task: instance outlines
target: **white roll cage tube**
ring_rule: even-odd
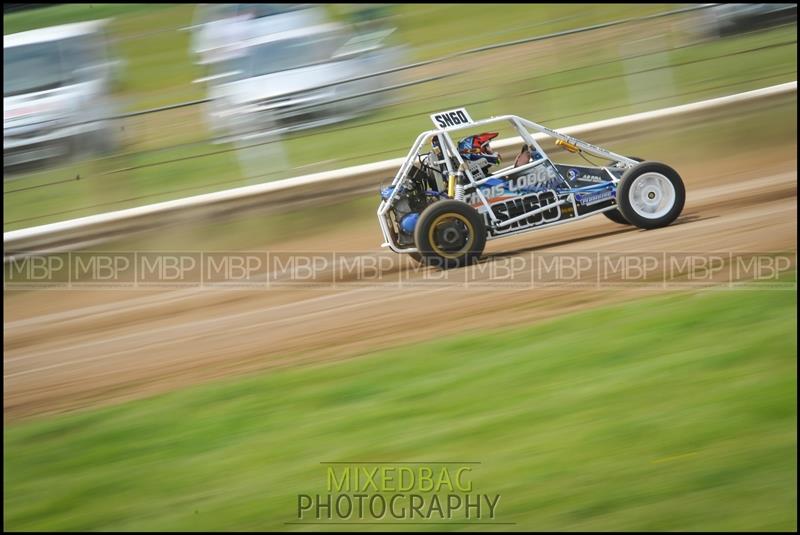
[[[439,138],[445,164],[449,173],[454,174],[452,160],[458,162],[458,168],[463,171],[481,202],[487,209],[487,213],[494,223],[498,220],[486,198],[480,190],[479,186],[495,178],[501,178],[511,173],[534,167],[548,161],[552,162],[545,152],[528,130],[529,128],[547,136],[563,141],[592,155],[635,166],[637,161],[585,142],[514,115],[504,115],[451,127],[423,132],[417,138],[391,184],[394,189],[387,199],[382,200],[377,211],[379,222],[385,241],[382,245],[397,253],[419,252],[416,247],[401,248],[394,241],[386,214],[391,207],[409,171],[420,148],[434,136]],[[543,157],[518,167],[510,167],[483,179],[476,180],[460,155],[450,135],[451,132],[468,129],[474,129],[485,125],[504,121],[510,122],[526,145],[534,147]],[[495,225],[499,227],[506,226],[523,219],[572,201],[575,193],[571,193],[569,198],[530,211]],[[617,178],[609,173],[613,184],[619,183]]]

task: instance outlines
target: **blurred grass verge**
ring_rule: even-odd
[[[473,472],[475,491],[501,495],[497,521],[517,523],[503,528],[531,530],[796,530],[796,372],[796,291],[723,289],[648,298],[562,317],[536,326],[475,333],[370,354],[344,361],[280,369],[243,378],[229,379],[115,406],[5,425],[4,439],[4,529],[13,530],[284,530],[295,515],[297,494],[326,494],[323,461],[480,460]],[[409,525],[382,529],[452,529]],[[796,282],[796,271],[782,279]],[[352,525],[325,529],[359,529]]]
[[[686,44],[685,28],[664,18],[649,32],[622,27],[560,40],[499,50],[459,60],[460,67],[469,67],[467,75],[455,79],[407,88],[404,102],[342,125],[315,130],[311,136],[290,136],[280,144],[291,168],[273,168],[266,145],[235,152],[231,145],[213,145],[205,140],[208,136],[199,106],[137,117],[126,125],[131,141],[124,153],[102,160],[78,162],[4,182],[4,231],[303,174],[401,156],[421,129],[429,128],[428,112],[467,104],[474,117],[511,112],[557,127],[703,99],[796,79],[796,46],[780,45],[796,38],[796,26],[738,36],[623,61],[619,58]],[[476,14],[471,6],[398,6],[399,37],[429,57],[491,43],[673,9],[675,5],[601,6],[550,5],[522,6],[506,5]],[[189,82],[198,75],[188,56],[189,34],[174,29],[190,23],[193,6],[179,5],[142,10],[138,7],[115,21],[115,35],[128,65],[123,96],[137,109],[204,97],[204,89]],[[487,30],[471,39],[453,35],[448,28],[479,23]],[[255,172],[243,169],[240,155],[258,161]],[[413,73],[412,79],[443,73],[441,64],[424,73]],[[8,27],[26,28],[20,21]],[[510,30],[498,36],[497,28]],[[757,49],[740,55],[735,51]]]
[[[190,32],[180,30],[193,24],[197,4],[64,4],[55,6],[4,15],[4,34],[8,34],[61,24],[112,17],[110,31],[114,50],[126,61],[124,96],[136,97],[133,109],[144,109],[205,97],[203,87],[191,83],[202,71],[190,61],[189,50]],[[494,43],[499,38],[508,40],[559,31],[583,25],[590,25],[631,17],[655,14],[682,6],[677,4],[587,6],[565,5],[505,5],[500,8],[488,10],[468,5],[455,11],[448,5],[402,5],[392,7],[398,22],[398,40],[418,48],[412,59],[421,60]],[[326,8],[334,19],[345,19],[342,5],[328,4]],[[457,35],[451,34],[454,23],[459,29]],[[487,27],[499,31],[487,32]]]
[[[154,107],[202,97],[202,87],[190,83],[201,71],[191,63],[189,55],[189,32],[179,30],[191,24],[195,13],[195,4],[69,4],[4,15],[4,34],[58,24],[113,16],[110,32],[118,52],[130,68],[125,71],[125,94],[135,98],[135,109]],[[507,5],[490,10],[468,5],[456,10],[447,5],[395,5],[395,18],[398,25],[397,39],[414,47],[412,60],[424,60],[471,48],[538,35],[543,35],[583,26],[655,14],[687,6],[683,4],[551,5]],[[327,5],[332,17],[341,18],[341,6]],[[456,34],[452,30],[454,25],[460,29]]]

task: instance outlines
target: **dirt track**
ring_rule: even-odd
[[[199,289],[91,291],[5,291],[4,413],[6,421],[31,415],[66,410],[129,399],[235,373],[355,356],[366,351],[468,329],[518,325],[592,305],[666,291],[658,287],[639,288],[529,287],[524,277],[514,280],[522,286],[477,284],[464,289],[464,270],[447,273],[454,281],[426,282],[426,272],[405,267],[387,276],[404,279],[406,286],[377,289],[352,280],[339,281],[335,288],[230,290]],[[564,252],[796,252],[797,190],[796,147],[790,144],[766,153],[740,155],[718,163],[681,167],[689,196],[681,219],[669,228],[646,232],[610,223],[603,216],[495,242],[488,246],[488,264],[515,258],[530,261],[531,253]],[[376,221],[368,221],[362,233],[334,233],[280,246],[282,251],[329,251],[333,242],[339,251],[378,251],[379,237]],[[486,282],[490,274],[478,272],[470,280]]]

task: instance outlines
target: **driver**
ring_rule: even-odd
[[[492,165],[500,163],[501,159],[500,155],[492,150],[489,142],[500,134],[496,132],[488,132],[466,137],[459,141],[457,148],[461,156],[469,166],[471,172],[476,179],[486,178],[491,175],[490,169]]]

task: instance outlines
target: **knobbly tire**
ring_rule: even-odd
[[[415,229],[415,242],[419,251],[420,261],[427,265],[437,266],[446,269],[465,266],[480,258],[486,243],[486,230],[483,218],[475,209],[463,202],[454,200],[442,200],[429,205],[421,214]]]

